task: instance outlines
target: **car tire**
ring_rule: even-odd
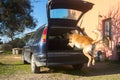
[[[27,64],[29,63],[25,60],[24,55],[23,53],[22,55],[22,62],[23,64]]]
[[[72,65],[72,67],[76,70],[81,70],[84,65],[85,64],[75,64],[77,65]]]
[[[31,61],[31,69],[33,73],[39,73],[40,71],[40,67],[38,67],[36,66],[34,56],[32,54]]]

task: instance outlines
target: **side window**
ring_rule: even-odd
[[[35,36],[34,37],[34,42],[38,41],[38,39],[39,41],[42,35],[42,33],[44,29],[44,27],[43,27],[39,29],[38,29]]]
[[[29,38],[28,38],[28,42],[26,44],[28,45],[32,43],[34,39],[33,39],[35,35],[36,32],[35,31],[27,34]],[[30,36],[31,37],[29,37],[29,36]]]

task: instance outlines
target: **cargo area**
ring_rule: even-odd
[[[48,51],[74,51],[79,50],[77,48],[73,48],[68,45],[69,41],[68,37],[68,33],[70,33],[70,32],[75,30],[75,28],[59,27],[52,27],[51,29],[50,27],[48,38]]]
[[[48,46],[47,50],[48,48],[47,53],[47,64],[48,66],[57,65],[79,65],[87,62],[87,58],[83,55],[82,49],[77,49],[79,48],[73,47],[73,48],[68,45],[69,41],[68,36],[69,33],[73,33],[76,29],[77,31],[76,27],[51,27],[48,32],[49,32],[48,35],[49,33],[48,37],[48,41],[47,46],[48,44],[47,48]]]

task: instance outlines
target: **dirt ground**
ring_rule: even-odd
[[[0,76],[0,80],[120,80],[120,64],[116,63],[112,64],[114,63],[108,62],[97,62],[95,66],[92,66],[88,68],[87,68],[85,63],[84,68],[83,66],[82,70],[72,70],[74,69],[70,66],[63,66],[55,67],[49,70],[48,68],[43,68],[47,70],[43,70],[43,72],[38,74],[34,74],[30,72],[25,73],[21,73],[21,71],[18,72],[14,74],[9,75],[5,75],[1,77]],[[19,57],[15,57],[15,58],[19,59],[17,58],[21,59]]]

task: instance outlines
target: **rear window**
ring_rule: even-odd
[[[70,9],[52,9],[50,12],[50,18],[55,18],[66,19],[70,19],[77,20],[82,13],[82,12],[76,10]]]

